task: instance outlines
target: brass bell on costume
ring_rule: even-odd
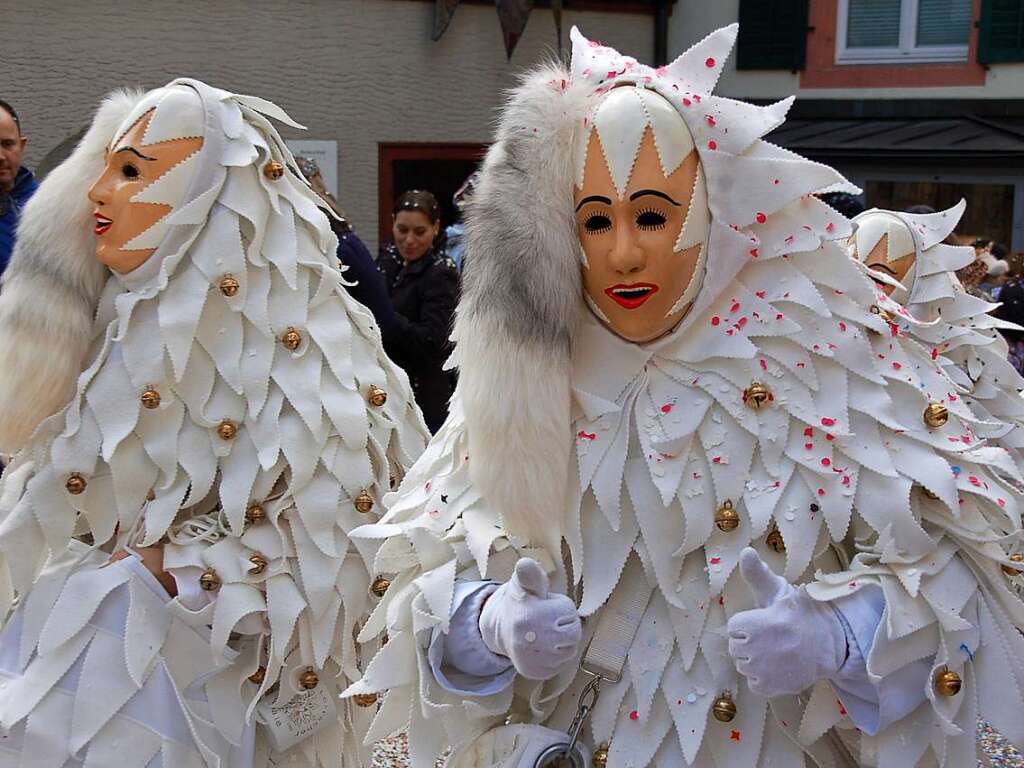
[[[383,406],[387,400],[387,395],[386,391],[375,385],[371,385],[369,389],[368,398],[367,398],[371,405],[378,407]]]
[[[295,351],[302,344],[302,334],[293,327],[289,327],[281,336],[281,341],[284,347],[290,351]]]
[[[275,161],[270,161],[265,164],[263,170],[264,175],[269,179],[273,181],[277,181],[284,175],[285,169],[283,165]]]
[[[85,491],[87,486],[87,481],[83,476],[77,473],[73,473],[67,480],[65,484],[66,490],[72,495],[79,495]]]
[[[381,576],[377,576],[373,581],[370,588],[372,594],[379,598],[383,597],[387,590],[391,586],[391,581],[385,577]]]
[[[354,505],[357,511],[364,514],[369,513],[372,509],[374,505],[374,500],[366,490],[362,490],[357,496],[354,501]]]
[[[207,591],[213,591],[217,589],[221,586],[221,581],[215,570],[211,568],[203,572],[199,578],[199,583],[202,590]]]
[[[217,426],[217,432],[220,438],[227,441],[233,440],[237,434],[237,427],[230,419],[225,419]]]
[[[602,744],[595,749],[592,758],[592,768],[606,768],[608,760],[609,749],[607,744]]]
[[[149,388],[143,392],[140,398],[142,406],[147,409],[152,410],[158,408],[161,402],[161,396],[159,392],[153,388]]]
[[[219,283],[219,289],[225,297],[232,297],[236,295],[239,289],[240,285],[237,279],[230,274],[225,274],[221,279]]]
[[[248,558],[252,566],[249,570],[249,575],[258,575],[263,573],[268,563],[267,559],[260,553],[255,553]]]
[[[245,519],[248,524],[257,524],[266,519],[266,513],[262,505],[255,503],[248,506],[245,512]]]
[[[942,427],[948,422],[949,416],[948,410],[944,405],[937,403],[931,403],[925,409],[923,415],[923,420],[926,426],[933,430]]]
[[[266,671],[265,667],[261,666],[248,678],[251,682],[257,685],[261,685],[264,680],[266,675]]]
[[[311,690],[317,687],[319,683],[319,677],[315,670],[311,667],[307,667],[305,671],[301,675],[299,679],[300,686],[305,690]]]
[[[773,528],[768,534],[765,541],[768,546],[776,553],[784,553],[786,549],[785,543],[783,537],[777,528]]]
[[[760,382],[753,382],[744,390],[743,397],[743,402],[749,407],[755,410],[759,410],[768,404],[771,399],[771,393],[768,387],[764,384]]]
[[[735,509],[731,500],[726,499],[723,503],[716,511],[714,519],[716,525],[722,532],[729,532],[735,530],[739,525],[739,514]]]
[[[375,693],[362,693],[353,695],[352,699],[355,704],[360,707],[370,707],[376,704],[378,700],[378,695]]]
[[[1001,566],[1004,573],[1010,576],[1015,576],[1024,575],[1024,553],[1016,553],[1009,555],[1008,559],[1017,565],[1016,567],[1005,563]]]
[[[959,674],[947,668],[945,668],[937,673],[934,680],[934,686],[937,693],[942,696],[951,697],[957,695],[960,691],[962,687],[962,680]]]
[[[736,706],[731,697],[730,693],[726,691],[721,694],[713,703],[712,708],[712,713],[715,719],[720,722],[727,723],[731,722],[735,717],[737,710]]]

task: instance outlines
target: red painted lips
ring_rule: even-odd
[[[605,289],[605,293],[619,305],[627,309],[635,309],[642,305],[659,290],[659,286],[649,283],[634,283],[632,284],[618,284]]]
[[[110,229],[113,223],[113,221],[97,213],[93,215],[97,222],[94,228],[94,233],[97,235],[102,235]]]

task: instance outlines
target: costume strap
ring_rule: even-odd
[[[616,589],[602,611],[590,643],[582,659],[581,667],[584,672],[616,684],[621,678],[628,652],[639,628],[654,588],[648,581],[638,558],[632,555],[628,560]]]

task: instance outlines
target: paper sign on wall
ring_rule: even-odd
[[[338,158],[337,141],[331,140],[287,140],[286,143],[293,155],[305,157],[314,160],[320,169],[327,190],[336,198],[338,197],[338,186],[337,163]]]

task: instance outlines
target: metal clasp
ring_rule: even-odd
[[[600,692],[601,681],[608,679],[585,669],[582,670],[592,678],[586,685],[581,693],[576,713],[568,731],[569,741],[565,743],[552,745],[542,753],[534,764],[534,768],[585,768],[583,758],[577,745],[578,740],[584,724],[596,705]]]

